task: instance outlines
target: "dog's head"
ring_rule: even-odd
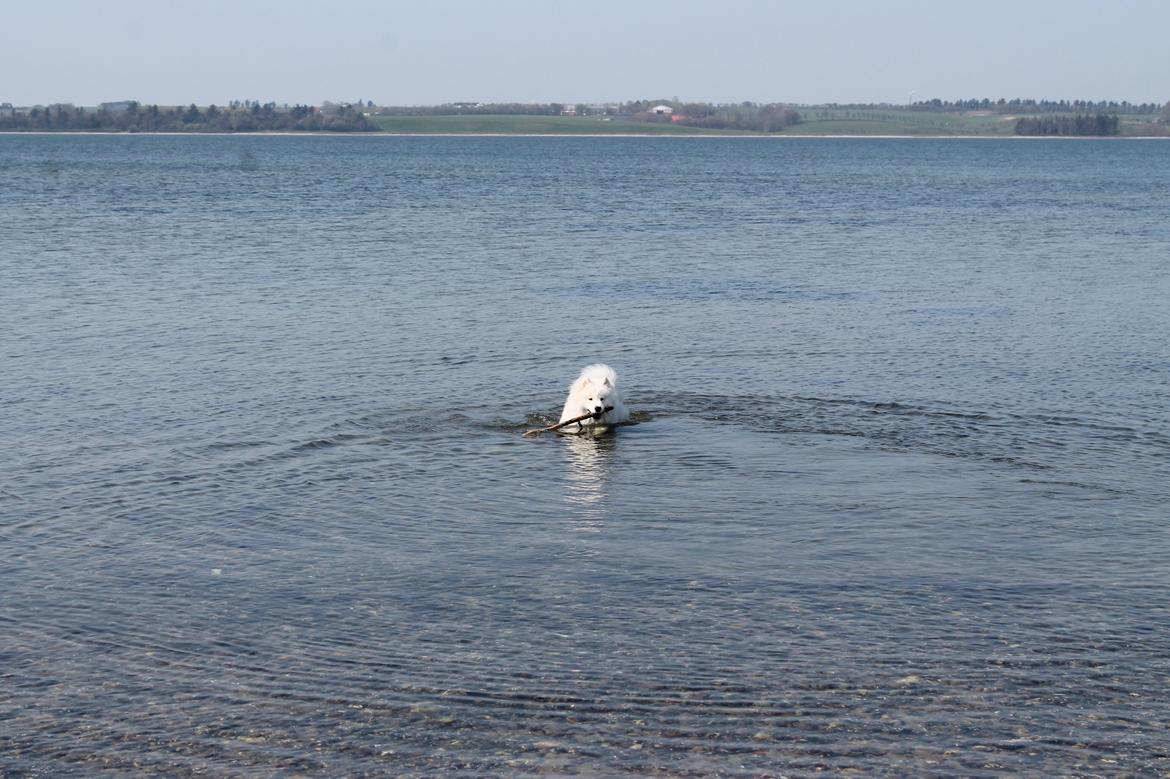
[[[616,393],[616,389],[608,377],[603,377],[599,380],[585,375],[579,380],[576,389],[584,412],[598,413],[613,405],[612,400]]]

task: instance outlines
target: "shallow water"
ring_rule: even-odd
[[[0,505],[0,776],[541,775],[1162,775],[1170,765],[1170,536],[1170,305],[1170,145],[1111,141],[0,136],[0,441],[6,453]],[[598,439],[520,435],[557,417],[569,380],[596,359],[617,366],[637,423]]]

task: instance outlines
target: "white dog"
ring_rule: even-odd
[[[572,384],[560,418],[561,422],[586,414],[600,412],[612,407],[610,411],[598,414],[593,420],[585,420],[561,429],[565,432],[580,432],[590,425],[616,424],[626,422],[630,419],[630,414],[624,404],[617,385],[618,379],[614,369],[605,364],[595,364],[585,367],[580,375]]]

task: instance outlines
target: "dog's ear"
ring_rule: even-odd
[[[608,376],[604,378],[603,383],[604,386],[607,386],[612,388],[613,386]]]

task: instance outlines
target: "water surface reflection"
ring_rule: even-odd
[[[616,455],[618,435],[611,432],[595,436],[588,435],[562,436],[564,447],[567,479],[565,485],[564,502],[571,508],[576,530],[583,532],[597,532],[601,531],[606,509],[607,485]]]

